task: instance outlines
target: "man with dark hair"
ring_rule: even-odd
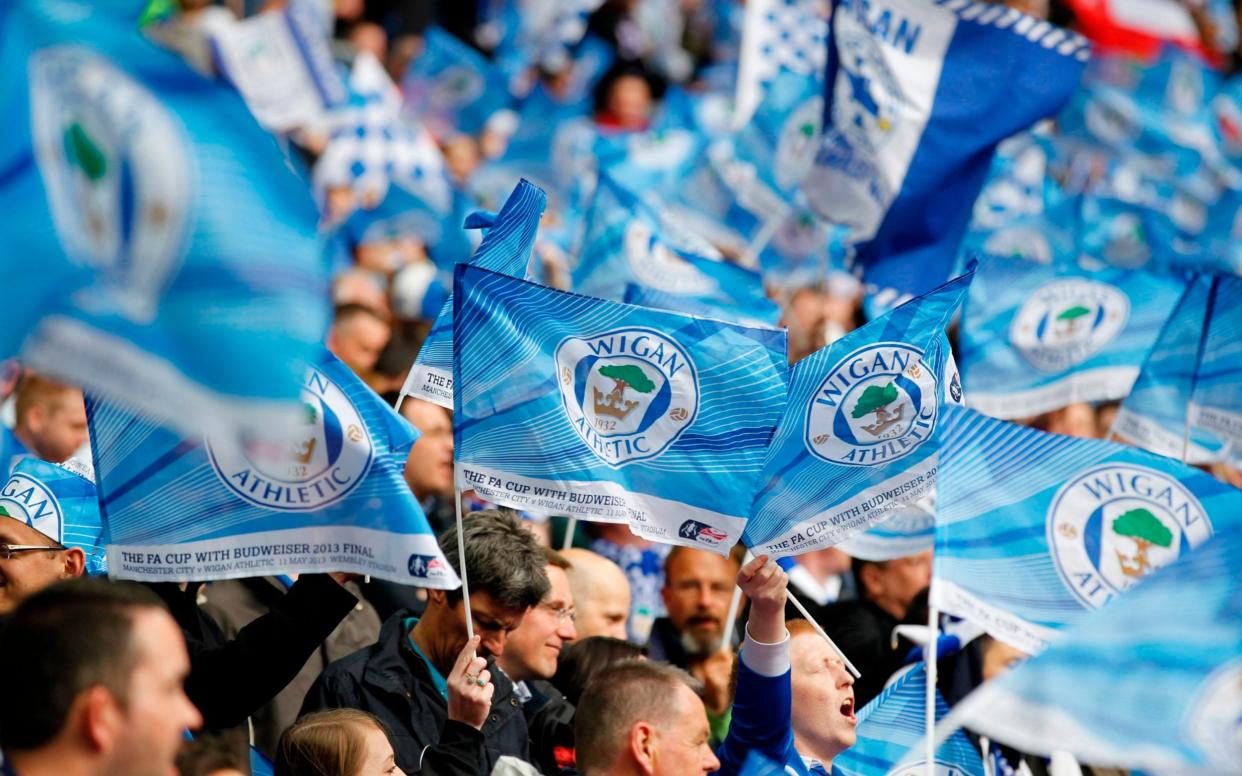
[[[709,728],[698,682],[682,670],[659,662],[631,658],[602,669],[590,683],[581,698],[575,724],[578,769],[585,776],[686,776],[714,772],[720,765],[709,745]]]
[[[0,703],[0,746],[8,759],[4,767],[18,776],[40,776],[125,774],[129,776],[167,776],[172,770],[185,730],[198,727],[202,719],[182,688],[190,666],[179,629],[157,599],[140,586],[80,578],[58,583],[23,601],[0,633],[0,665],[6,666],[5,702]]]
[[[914,555],[885,561],[870,561],[854,558],[852,568],[858,594],[858,600],[835,603],[825,608],[821,625],[857,667],[862,675],[854,687],[857,705],[862,707],[880,692],[891,675],[903,665],[905,656],[913,645],[903,639],[892,640],[893,629],[907,619],[916,597],[930,585],[932,552],[928,551]]]
[[[511,681],[495,668],[494,659],[503,654],[509,634],[518,628],[530,608],[539,604],[550,591],[543,550],[512,512],[486,509],[465,516],[464,543],[475,641],[467,643],[466,610],[461,591],[429,590],[426,610],[420,619],[402,610],[385,621],[377,643],[330,665],[311,688],[302,712],[345,707],[371,711],[390,727],[399,768],[408,772],[434,768],[436,772],[452,772],[464,762],[466,773],[490,773],[502,755],[528,759],[527,726]],[[442,551],[456,569],[459,562],[456,529],[449,529],[438,538]],[[470,703],[458,703],[456,695],[464,695]]]
[[[365,378],[373,371],[381,353],[391,337],[391,328],[388,321],[369,306],[348,302],[335,308],[333,322],[328,335],[326,344],[329,350],[358,375]]]

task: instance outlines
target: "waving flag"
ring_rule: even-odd
[[[327,110],[348,101],[349,93],[335,66],[325,31],[307,3],[293,2],[285,8],[263,12],[239,21],[234,21],[212,30],[212,43],[222,74],[240,91],[258,122],[271,131],[286,132],[308,126],[322,126]]]
[[[312,354],[327,323],[327,277],[321,258],[313,203],[271,136],[259,127],[235,92],[192,71],[178,56],[154,46],[136,31],[136,17],[116,2],[86,6],[13,1],[0,8],[0,61],[9,73],[23,73],[0,91],[0,101],[12,131],[0,152],[0,205],[9,220],[3,239],[0,303],[7,321],[0,339],[0,359],[20,352],[24,364],[187,428],[209,423],[234,429],[277,426],[296,405],[299,358]]]
[[[1034,655],[1063,629],[1079,624],[1155,570],[1194,550],[1214,534],[1242,528],[1242,492],[1196,470],[1161,456],[1106,441],[1060,436],[996,420],[963,408],[948,408],[944,414],[941,470],[939,474],[932,600],[945,612],[974,621],[996,637]]]
[[[833,773],[842,776],[870,776],[874,774],[890,774],[894,776],[919,776],[929,770],[922,744],[925,734],[927,677],[924,663],[918,663],[909,669],[858,712],[857,742],[833,759]],[[956,776],[983,776],[985,771],[979,754],[964,733],[957,731],[935,750],[934,773]],[[939,721],[950,712],[938,689],[935,693],[935,719]]]
[[[1123,398],[1128,393],[1165,320],[1185,287],[1184,281],[1176,277],[1109,268],[1089,273],[1072,266],[1047,266],[1016,259],[995,258],[982,264],[965,306],[960,347],[964,382],[971,387],[968,405],[997,418],[1031,417],[1075,402],[1091,402]]]
[[[469,262],[473,265],[515,276],[524,276],[527,271],[539,224],[547,203],[546,193],[524,179],[519,182],[490,226],[482,242]],[[402,396],[413,396],[451,409],[454,403],[453,386],[453,300],[451,296],[445,302],[418,354],[402,389]]]
[[[106,573],[108,566],[103,547],[103,528],[92,471],[89,465],[73,458],[58,466],[32,457],[27,457],[18,462],[0,493],[0,516],[19,520],[55,542],[65,547],[81,549],[85,555],[86,574],[97,575]]]
[[[757,0],[746,3],[738,71],[733,121],[735,127],[741,128],[749,122],[769,85],[780,73],[786,72],[822,81],[826,62],[828,30],[827,5],[811,0]]]
[[[1114,602],[1040,654],[969,695],[953,711],[943,727],[963,726],[1028,752],[1049,756],[1053,750],[1068,751],[1081,761],[1155,773],[1218,775],[1242,773],[1242,740],[1238,734],[1242,705],[1242,570],[1242,534],[1234,527],[1155,573],[1137,589]]]
[[[454,133],[478,134],[494,112],[508,106],[510,99],[505,75],[477,51],[439,27],[430,27],[423,33],[423,49],[411,63],[403,81],[406,108],[438,137],[445,138]]]
[[[849,226],[856,259],[869,286],[919,295],[950,276],[956,253],[997,143],[1060,109],[1076,88],[1088,51],[1085,39],[1006,7],[959,0],[886,0],[882,3],[850,0],[836,4],[830,25],[823,138],[814,166],[803,185],[824,217]]]
[[[674,314],[562,292],[468,266],[458,266],[455,281],[455,437],[460,485],[495,503],[605,522],[627,523],[635,534],[657,541],[727,553],[740,536],[763,457],[785,394],[786,333]]]
[[[1111,432],[1149,450],[1194,464],[1225,460],[1233,467],[1242,467],[1242,323],[1242,307],[1228,300],[1242,299],[1242,279],[1218,276],[1199,276],[1188,286],[1144,365],[1132,392],[1124,400]]]
[[[909,504],[933,490],[936,479],[939,417],[944,404],[961,401],[962,388],[944,330],[959,305],[973,276],[973,271],[874,320],[795,364],[790,371],[789,399],[764,462],[758,491],[743,541],[756,552],[780,557],[800,554],[837,543],[884,520],[895,509]]]
[[[401,583],[449,590],[460,583],[438,548],[432,529],[403,477],[404,465],[418,433],[338,360],[326,352],[303,369],[301,423],[289,437],[250,435],[240,440],[210,432],[203,437],[186,437],[121,408],[88,396],[87,410],[112,574],[120,578],[159,581],[209,580],[282,574],[340,571],[366,574]]]
[[[932,549],[934,542],[934,497],[929,494],[913,504],[893,510],[890,516],[874,526],[839,543],[838,548],[852,557],[875,561],[885,561],[921,553]]]

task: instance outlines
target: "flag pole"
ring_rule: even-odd
[[[935,751],[936,745],[934,733],[935,725],[935,699],[937,676],[937,655],[939,628],[939,610],[933,602],[929,607],[928,619],[929,641],[924,650],[926,682],[925,703],[925,757],[928,776],[935,776]]]
[[[562,544],[562,550],[572,549],[574,537],[576,531],[577,517],[569,516],[564,538]]]
[[[828,635],[816,620],[810,614],[802,603],[787,588],[786,593],[787,599],[807,621],[811,625],[818,635],[824,639],[838,655],[849,672],[856,678],[860,678],[861,674],[844,653]]]
[[[740,609],[742,590],[735,582],[731,599],[724,623],[720,648],[720,652],[731,652],[731,635],[735,628],[737,619]],[[743,567],[753,559],[753,553],[747,549],[742,560]]]
[[[465,615],[468,641],[474,638],[474,632],[467,573],[462,510],[461,492],[458,486],[459,480],[458,462],[454,461],[454,499],[456,518],[456,527],[458,543],[459,575],[462,587],[462,596],[465,608]]]
[[[1202,360],[1208,332],[1211,322],[1218,284],[1218,278],[1213,277],[1207,296],[1204,312],[1203,322],[1198,341],[1195,360],[1193,364],[1190,385],[1190,394],[1188,398],[1184,421],[1181,462],[1188,463],[1188,457],[1191,420],[1195,388],[1198,377],[1199,367]]]

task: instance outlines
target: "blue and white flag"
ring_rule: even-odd
[[[1242,588],[1242,534],[1234,526],[1159,571],[1139,587],[1066,634],[1044,652],[980,688],[959,703],[942,726],[947,730],[962,726],[1027,752],[1048,756],[1055,750],[1068,751],[1081,761],[1147,772],[1217,776],[1242,773],[1242,605],[1238,599]]]
[[[784,330],[749,327],[585,297],[459,264],[455,280],[455,436],[459,486],[498,504],[604,522],[627,523],[633,532],[648,539],[727,553],[740,537],[762,462],[785,396],[786,339]]]
[[[1115,435],[1154,452],[1195,464],[1223,461],[1236,468],[1242,468],[1242,304],[1242,279],[1219,276],[1199,276],[1191,283],[1166,324],[1130,394],[1122,404],[1111,431]]]
[[[1076,88],[1089,51],[1087,42],[1077,35],[1003,6],[958,0],[844,0],[836,5],[831,19],[827,66],[823,141],[803,188],[824,217],[849,226],[856,259],[869,286],[913,295],[925,292],[948,279],[975,200],[987,175],[991,155],[997,143],[1060,109]]]
[[[108,566],[104,551],[102,520],[91,466],[77,459],[70,459],[59,466],[33,457],[27,457],[18,462],[0,493],[0,516],[19,520],[64,547],[81,549],[85,556],[85,570],[88,575],[106,574]]]
[[[927,675],[923,662],[910,668],[858,712],[857,742],[834,758],[832,763],[834,776],[872,776],[879,773],[894,776],[920,776],[929,770],[925,752]],[[934,772],[940,776],[983,776],[985,772],[981,757],[964,733],[957,731],[935,749]],[[937,722],[950,712],[940,692],[935,690],[935,718]]]
[[[514,189],[495,218],[469,264],[518,277],[526,277],[540,221],[547,203],[546,193],[523,178]],[[451,409],[454,403],[453,378],[453,361],[454,303],[451,294],[444,304],[419,352],[402,388],[402,396],[412,396]]]
[[[417,432],[335,357],[323,351],[319,359],[303,366],[301,424],[288,436],[223,437],[213,432],[191,438],[89,395],[87,408],[111,573],[118,578],[157,581],[188,581],[336,571],[366,574],[395,582],[442,589],[457,588],[458,578],[440,551],[431,527],[404,479],[404,466]]]
[[[997,418],[1031,417],[1076,402],[1096,402],[1123,398],[1130,390],[1168,315],[1186,286],[1178,277],[1109,268],[1088,272],[1073,266],[1040,265],[1020,259],[993,258],[982,263],[965,305],[960,343],[961,367],[965,383],[972,387],[967,404]]]
[[[833,545],[886,519],[894,509],[913,503],[935,487],[939,442],[937,429],[943,405],[962,401],[962,387],[945,332],[971,281],[972,271],[878,318],[796,363],[791,369],[789,397],[764,463],[758,491],[743,540],[756,553],[783,557]]]
[[[935,494],[928,494],[913,504],[895,509],[880,523],[839,543],[837,547],[851,557],[880,562],[909,556],[932,550],[934,541]]]
[[[1242,492],[1193,468],[1146,451],[1105,441],[1056,435],[994,419],[964,408],[948,408],[944,414],[941,470],[939,474],[932,600],[942,611],[976,622],[996,637],[1030,654],[1037,653],[1062,630],[1084,622],[1151,572],[1194,550],[1216,532],[1242,530]]]
[[[757,0],[746,4],[739,57],[733,119],[734,127],[740,129],[749,122],[761,102],[769,85],[782,72],[822,81],[826,64],[829,4],[815,0]]]
[[[402,82],[406,109],[438,137],[445,138],[457,133],[478,134],[493,113],[508,106],[511,99],[504,73],[477,51],[441,28],[433,26],[425,30],[422,37],[423,49],[411,63]]]
[[[289,132],[303,127],[324,125],[326,111],[348,101],[349,93],[334,63],[325,31],[306,2],[292,2],[282,9],[267,11],[214,28],[211,37],[215,58],[222,73],[241,93],[254,116],[265,128],[275,132]]]
[[[0,423],[0,478],[7,477],[10,472],[20,459],[31,453],[8,427]]]
[[[117,2],[65,6],[24,0],[0,6],[0,62],[8,73],[23,73],[0,90],[0,102],[12,132],[0,151],[0,205],[8,220],[2,239],[0,301],[7,322],[0,337],[0,359],[19,353],[23,364],[188,429],[205,424],[234,429],[277,426],[297,408],[298,360],[314,353],[329,318],[326,267],[322,264],[313,202],[271,135],[259,127],[236,92],[191,70],[179,56],[150,44],[136,29],[137,7]]]
[[[668,310],[755,326],[776,326],[781,318],[781,308],[764,296],[747,294],[752,297],[747,304],[730,298],[720,299],[706,298],[696,294],[680,294],[660,290],[636,283],[628,283],[623,301],[629,304]],[[756,284],[762,282],[756,274],[732,264],[707,260],[703,268],[708,271],[720,267],[722,275],[754,275]]]

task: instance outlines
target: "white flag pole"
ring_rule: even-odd
[[[458,484],[459,469],[455,460],[454,465],[454,497],[456,516],[456,527],[458,543],[459,575],[462,587],[462,594],[465,610],[468,640],[473,639],[474,635],[465,553],[461,493]]]
[[[720,652],[730,652],[732,648],[731,635],[734,631],[741,604],[742,590],[735,584],[725,620],[720,647]],[[753,559],[753,554],[748,548],[741,562],[743,567]]]
[[[814,618],[810,614],[802,603],[787,589],[786,594],[787,598],[820,636],[824,638],[841,659],[848,671],[856,678],[860,678],[861,674],[844,653],[828,635]]]
[[[562,544],[562,550],[570,549],[573,545],[574,536],[576,531],[577,518],[572,516],[568,518],[568,522]]]
[[[924,648],[926,682],[925,705],[925,758],[927,766],[927,776],[935,776],[935,699],[937,676],[937,654],[939,630],[939,610],[934,604],[930,604],[928,618],[929,641]]]

